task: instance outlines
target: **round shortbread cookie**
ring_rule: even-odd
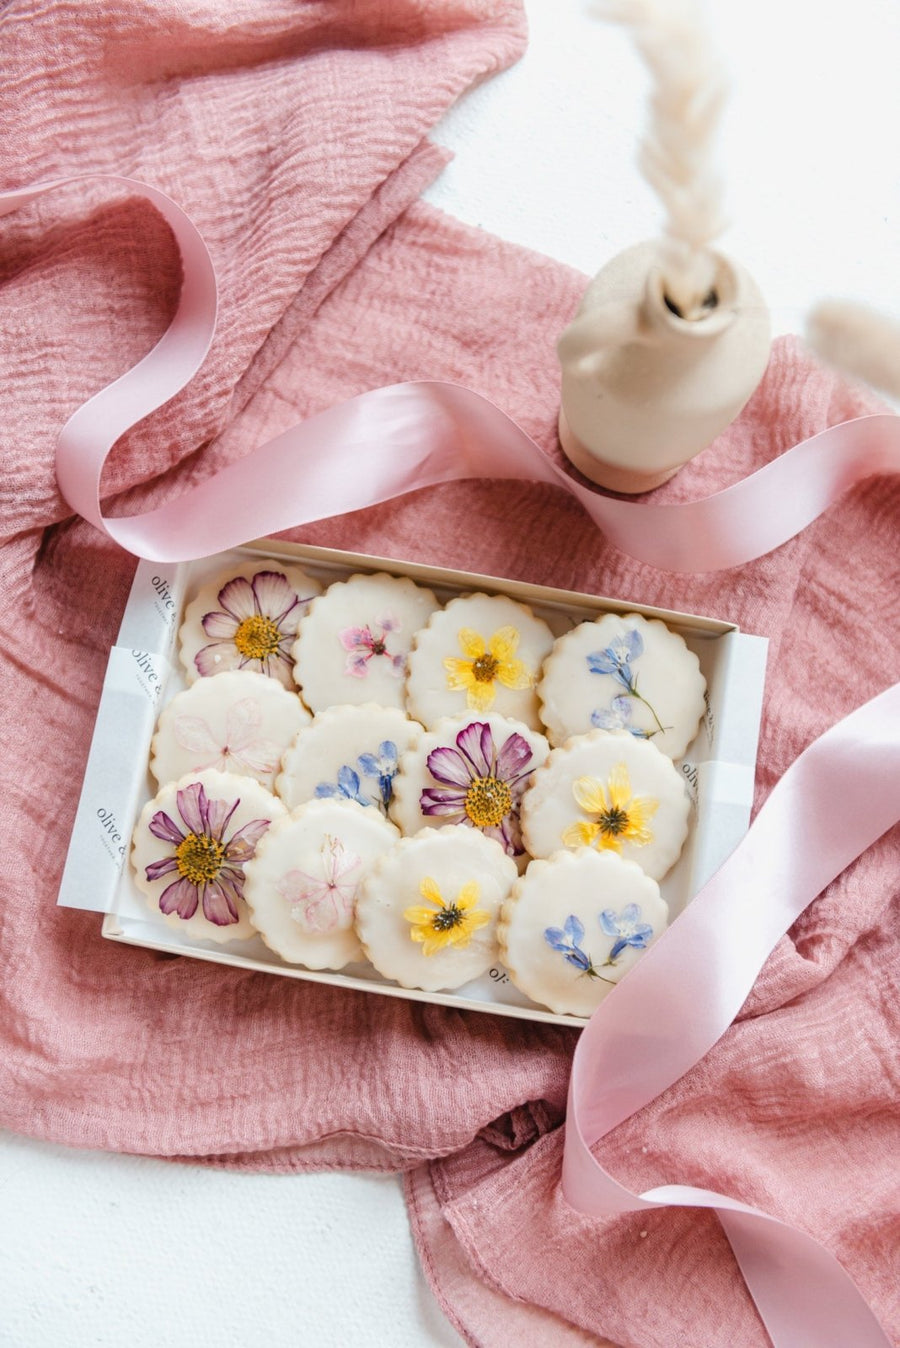
[[[544,660],[554,644],[551,629],[526,606],[507,597],[475,593],[452,600],[433,617],[417,637],[410,655],[407,688],[407,710],[430,729],[443,717],[463,712],[484,713],[490,711],[516,719],[536,730],[542,730],[535,690]]]
[[[500,957],[514,984],[527,996],[557,1013],[587,1018],[668,924],[668,909],[657,884],[636,865],[612,853],[582,848],[555,853],[550,859],[532,862],[503,905],[498,926]]]
[[[618,615],[608,614],[594,621],[583,623],[559,639],[545,665],[538,689],[542,718],[551,744],[557,746],[573,735],[586,733],[592,729],[624,730],[641,739],[650,739],[654,746],[674,760],[682,756],[694,737],[705,709],[706,682],[695,654],[687,648],[683,638],[657,619],[647,620],[637,614]]]
[[[521,798],[535,771],[546,759],[550,748],[544,736],[521,722],[492,713],[469,713],[441,719],[433,731],[424,733],[413,748],[403,755],[395,782],[390,814],[406,836],[426,827],[438,828],[451,823],[472,827],[497,840],[522,868],[527,861],[519,820]]]
[[[408,656],[413,637],[439,605],[433,593],[408,579],[379,573],[371,575],[359,574],[333,584],[310,606],[293,647],[294,675],[305,701],[316,713],[334,704],[376,703],[402,709]]]
[[[318,714],[311,724],[302,728],[283,756],[281,771],[274,788],[290,809],[314,798],[354,801],[362,806],[374,806],[385,815],[391,800],[400,758],[417,740],[422,731],[420,723],[410,720],[400,708],[364,704],[333,707]]]
[[[652,879],[660,880],[677,860],[687,835],[690,800],[685,783],[670,759],[647,741],[636,739],[624,731],[596,731],[574,738],[552,752],[535,774],[522,802],[521,823],[526,850],[533,856],[547,858],[562,847],[588,846],[601,850],[611,850],[637,863]]]
[[[356,911],[357,932],[367,957],[382,975],[404,986],[431,991],[458,988],[485,973],[497,960],[496,919],[501,904],[516,877],[517,868],[498,843],[476,831],[451,826],[437,830],[428,829],[400,841],[377,861],[358,889]]]
[[[248,670],[275,678],[288,689],[295,692],[290,651],[311,599],[322,591],[321,584],[296,567],[262,559],[245,562],[203,586],[187,606],[179,634],[181,657],[188,681],[237,669]]]
[[[296,692],[288,692],[277,680],[245,670],[227,672],[215,678],[199,677],[189,688],[177,694],[161,713],[151,745],[150,769],[159,784],[208,768],[254,778],[272,791],[283,754],[301,727],[310,723],[312,719]]]
[[[249,937],[255,934],[243,896],[244,868],[271,823],[287,814],[283,803],[253,779],[209,769],[166,784],[144,808],[135,829],[131,856],[135,881],[153,909],[162,913],[169,924],[195,938],[221,943]]]
[[[400,832],[379,813],[351,803],[341,805],[332,800],[312,800],[275,823],[261,842],[246,870],[245,897],[254,925],[267,945],[284,960],[314,969],[339,969],[364,957],[352,924],[357,887],[373,862],[396,842]]]

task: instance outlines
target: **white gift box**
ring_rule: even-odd
[[[108,666],[58,901],[61,905],[104,914],[101,934],[111,940],[242,968],[388,995],[557,1024],[582,1026],[581,1018],[551,1013],[518,992],[501,966],[453,993],[428,993],[393,985],[367,964],[347,966],[342,972],[314,971],[285,963],[258,938],[221,945],[190,939],[153,910],[134,883],[129,860],[132,833],[143,805],[158,793],[148,771],[150,743],[161,707],[186,685],[177,656],[176,641],[185,601],[206,581],[251,558],[295,563],[326,585],[358,572],[385,572],[409,578],[432,589],[441,601],[475,591],[507,595],[530,606],[558,635],[605,612],[636,613],[661,619],[681,635],[698,658],[707,683],[707,710],[696,737],[678,764],[693,800],[689,835],[680,859],[660,885],[673,920],[731,852],[747,830],[752,805],[767,642],[726,622],[606,598],[473,574],[270,540],[259,540],[245,547],[195,562],[170,565],[140,561]]]

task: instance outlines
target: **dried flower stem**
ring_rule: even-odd
[[[667,214],[661,245],[661,259],[667,298],[683,318],[696,319],[708,312],[716,267],[708,246],[724,229],[721,181],[713,166],[713,148],[727,91],[719,59],[704,27],[702,10],[698,0],[599,0],[592,13],[629,28],[651,76],[650,121],[639,151],[640,169],[661,200]]]

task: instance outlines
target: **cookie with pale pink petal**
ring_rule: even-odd
[[[528,860],[522,840],[519,816],[522,797],[534,774],[550,753],[545,737],[519,721],[492,713],[466,713],[440,720],[434,730],[423,734],[414,746],[401,757],[389,813],[407,836],[423,828],[457,824],[476,829],[497,840],[522,869]]]
[[[432,591],[406,578],[379,573],[357,574],[329,586],[326,592],[312,603],[293,647],[294,675],[305,702],[317,713],[332,705],[373,703],[403,709],[407,661],[413,637],[440,605]]]
[[[154,911],[162,914],[168,923],[193,938],[221,943],[251,937],[254,931],[244,897],[245,868],[271,823],[287,814],[283,803],[254,779],[208,769],[166,784],[141,813],[134,832],[131,856],[135,882]]]
[[[444,716],[466,712],[481,713],[493,712],[519,720],[536,730],[541,731],[536,690],[543,662],[553,646],[553,632],[528,606],[506,596],[475,593],[454,599],[434,615],[416,639],[410,657],[407,684],[407,710],[430,730]]]
[[[668,925],[668,909],[656,883],[635,864],[609,851],[597,852],[585,847],[573,852],[561,851],[546,860],[533,860],[503,905],[497,929],[501,960],[514,984],[531,999],[559,1014],[588,1017]]]
[[[678,859],[687,835],[691,801],[684,780],[670,759],[647,741],[637,739],[624,731],[595,730],[589,734],[573,737],[562,747],[552,750],[543,766],[536,771],[522,802],[521,823],[526,850],[534,857],[547,858],[563,847],[586,847],[613,851],[636,863],[655,880],[661,879]]]
[[[150,769],[159,784],[208,768],[254,778],[273,791],[282,756],[301,728],[313,720],[296,692],[288,692],[278,680],[244,670],[226,672],[214,678],[200,677],[188,688],[177,694],[161,713],[151,745]]]
[[[299,568],[266,559],[245,562],[202,586],[187,606],[179,634],[180,653],[188,681],[229,671],[246,670],[277,679],[286,689],[296,691],[290,652],[296,639],[298,628],[313,598],[321,593],[322,585]]]
[[[267,945],[285,961],[316,969],[339,969],[364,957],[353,926],[356,891],[371,865],[397,841],[400,832],[377,811],[349,802],[322,799],[309,802],[275,823],[260,842],[253,859],[247,864],[244,894],[254,925]]]

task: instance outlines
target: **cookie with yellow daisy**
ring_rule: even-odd
[[[684,780],[669,758],[648,741],[637,739],[627,732],[598,730],[571,739],[550,753],[544,765],[535,771],[530,788],[523,794],[520,818],[525,848],[532,857],[546,858],[562,848],[585,848],[611,852],[632,861],[656,881],[662,878],[677,861],[687,836],[691,802]]]
[[[536,689],[543,663],[553,646],[554,636],[549,626],[526,606],[506,596],[478,593],[458,597],[433,614],[427,625],[417,635],[410,656],[406,689],[407,711],[430,729],[444,716],[467,712],[484,714],[490,712],[522,721],[534,730],[541,730]]]
[[[426,829],[410,838],[403,838],[381,856],[363,879],[356,896],[356,930],[364,952],[379,974],[405,987],[433,991],[459,988],[486,973],[497,961],[496,925],[498,912],[518,874],[516,865],[498,842],[475,830],[462,830],[452,825],[437,829]]]

